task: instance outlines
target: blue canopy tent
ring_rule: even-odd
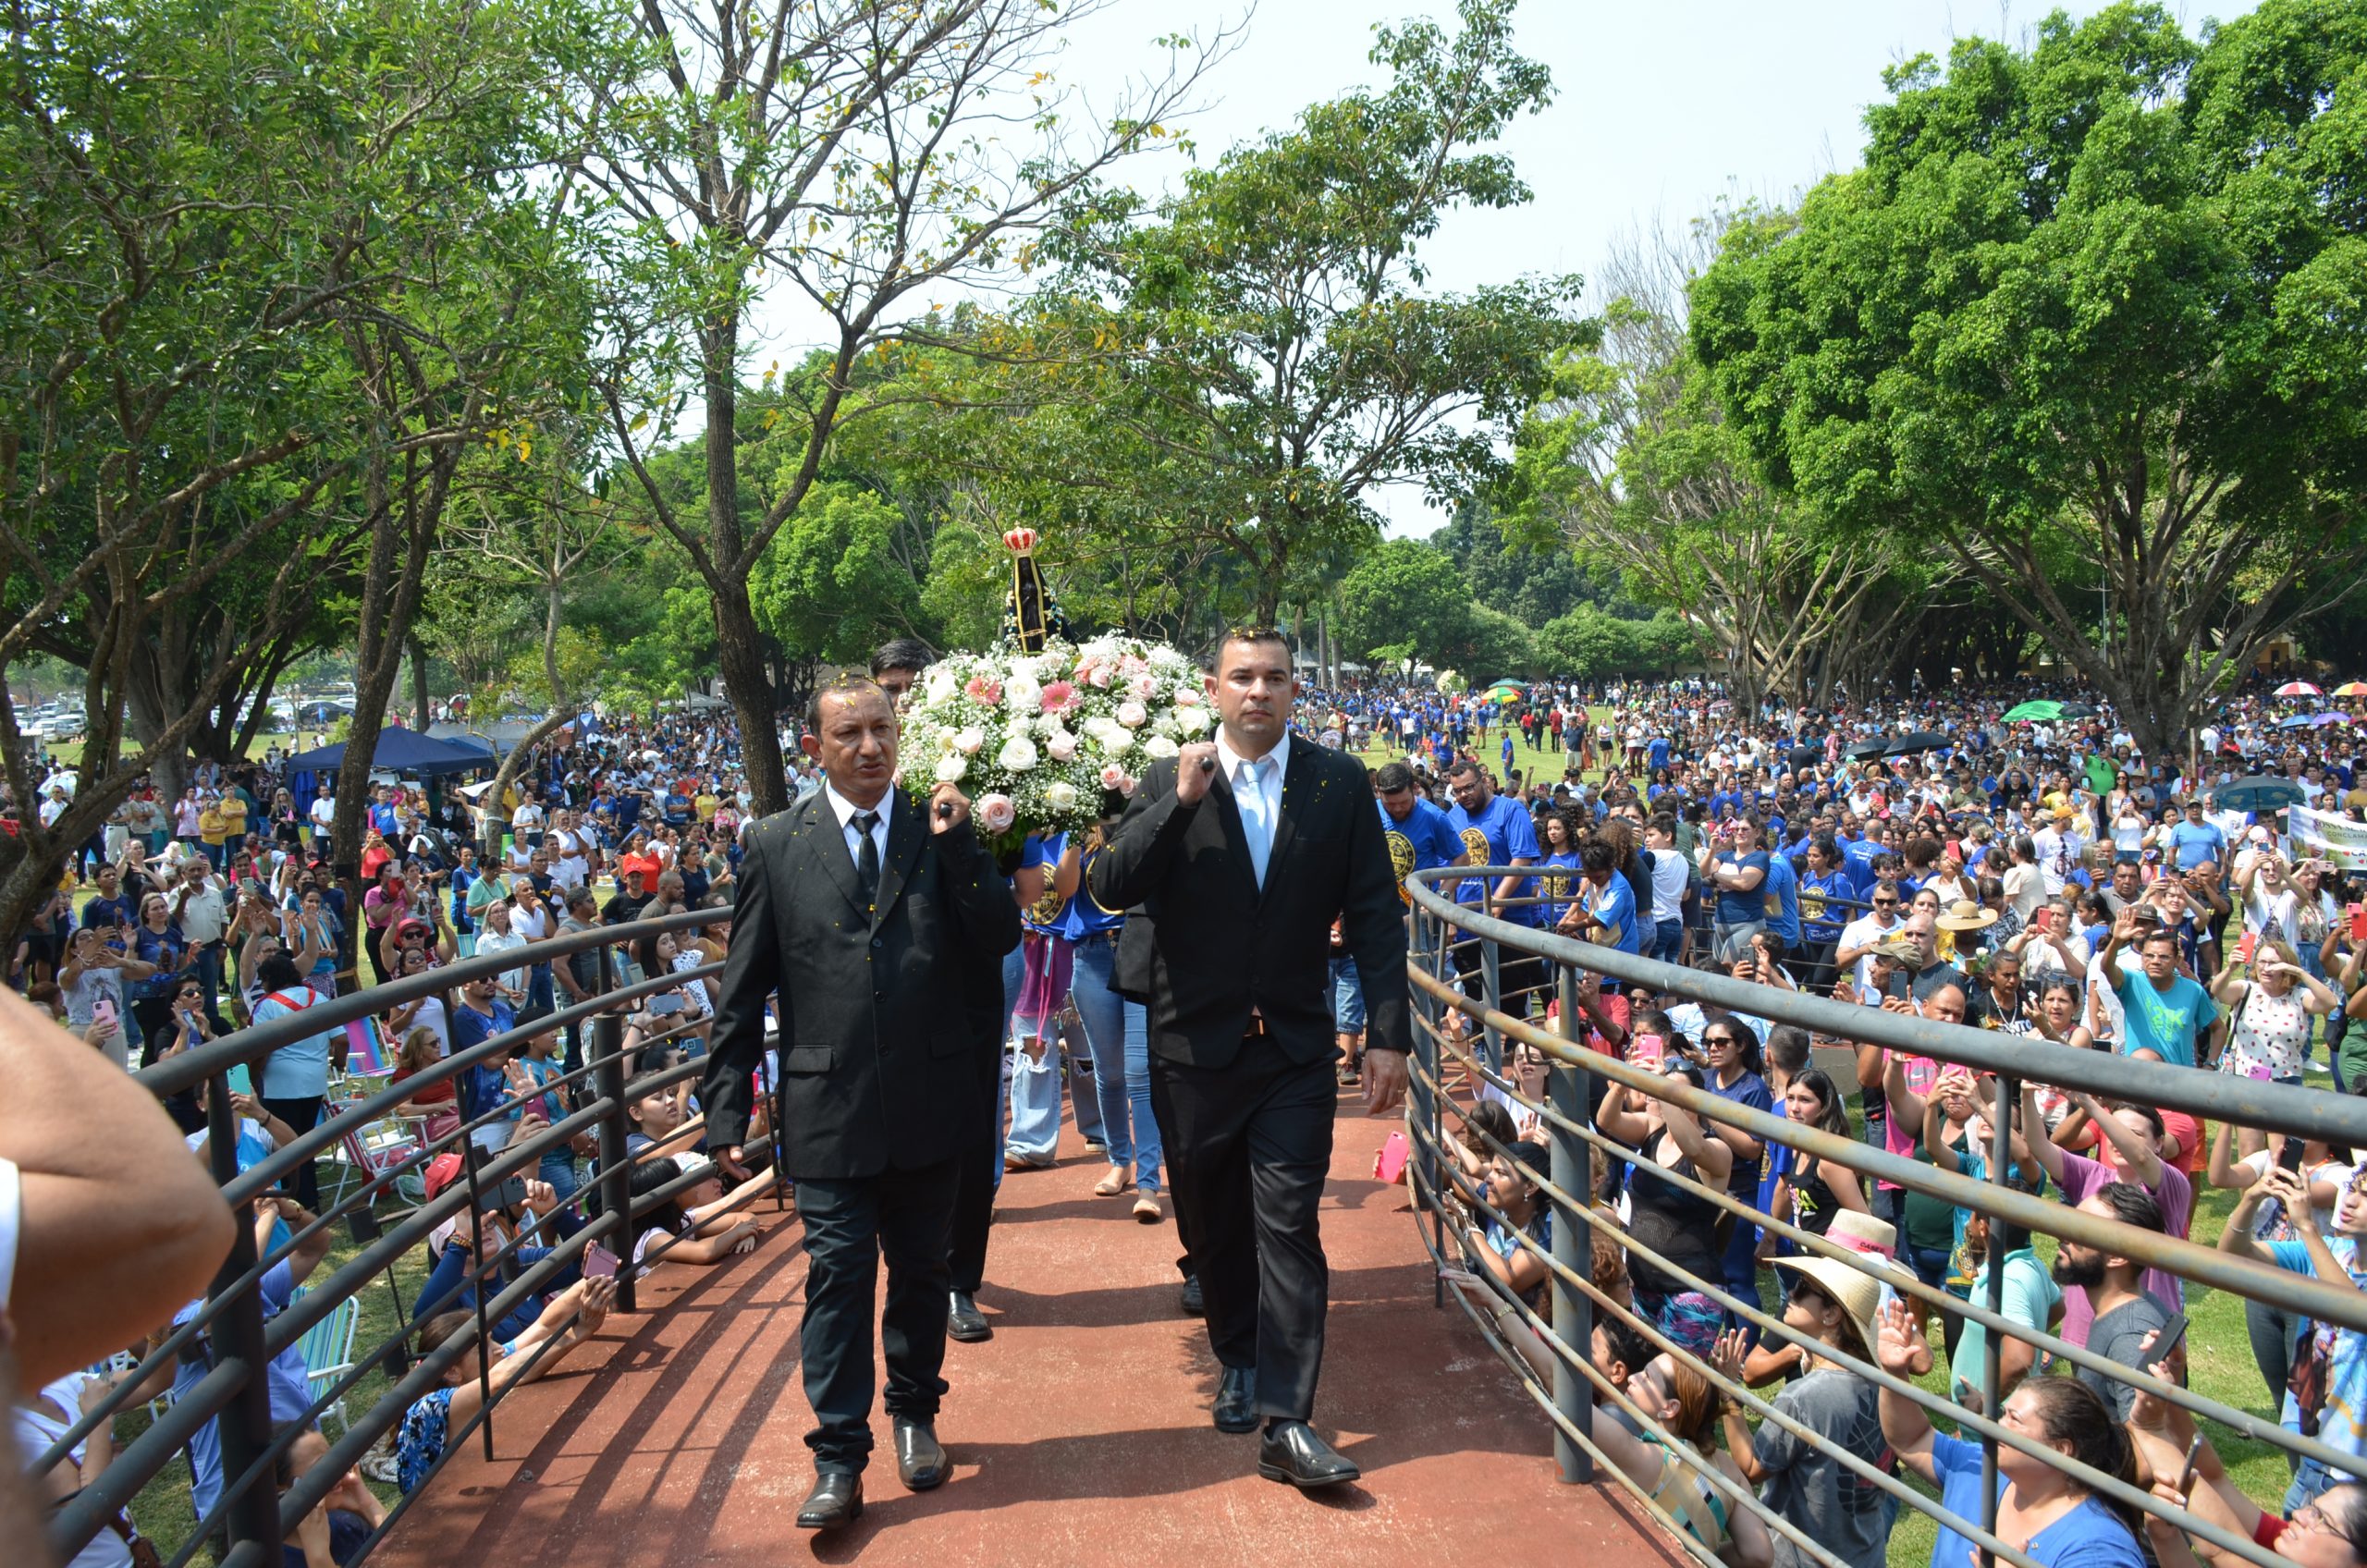
[[[406,727],[382,729],[370,759],[374,770],[411,774],[431,780],[443,776],[491,768],[495,760],[489,745],[479,747],[435,739]],[[348,747],[340,743],[293,755],[283,765],[297,815],[305,816],[317,794],[319,776],[339,771]]]

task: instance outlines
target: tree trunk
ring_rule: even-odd
[[[413,685],[414,728],[423,734],[431,726],[433,717],[425,653],[415,630],[408,639],[408,643]]]
[[[753,812],[761,816],[784,809],[791,802],[779,740],[774,692],[767,675],[763,645],[744,589],[736,595],[717,595],[714,602],[719,663],[727,692],[738,721],[743,769],[753,799]]]

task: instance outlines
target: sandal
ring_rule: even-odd
[[[1110,1171],[1092,1190],[1096,1195],[1108,1197],[1120,1195],[1126,1191],[1131,1184],[1131,1179],[1122,1170],[1113,1167]]]
[[[1139,1222],[1145,1224],[1156,1224],[1161,1221],[1163,1215],[1158,1197],[1155,1194],[1139,1193],[1132,1209],[1134,1218]]]

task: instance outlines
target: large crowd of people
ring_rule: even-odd
[[[1743,712],[1710,681],[1538,684],[1478,693],[1355,680],[1300,697],[1296,737],[1367,758],[1393,876],[1461,864],[1514,868],[1453,888],[1509,921],[1788,991],[2247,1078],[2300,1084],[2321,1049],[2336,1088],[2361,1082],[2367,1036],[2367,888],[2350,866],[2222,790],[2265,773],[2320,810],[2367,816],[2367,768],[2349,755],[2348,725],[2281,726],[2293,708],[2250,681],[2211,715],[2184,755],[2146,757],[2102,705],[2032,723],[2003,717],[2033,691],[1972,688]],[[317,1124],[363,1047],[393,1083],[605,988],[595,961],[536,956],[558,936],[680,912],[712,918],[632,944],[605,983],[684,976],[638,1002],[629,1036],[638,1072],[700,1056],[717,1027],[724,959],[755,815],[729,718],[680,712],[606,722],[536,751],[497,811],[509,826],[486,856],[483,794],[436,779],[374,784],[355,900],[327,862],[334,798],[278,758],[198,766],[178,800],[141,790],[61,873],[57,894],[10,957],[10,986],[107,1059],[134,1069],[345,993],[497,951],[516,965],[283,1047],[231,1083],[242,1169]],[[1611,1419],[1596,1427],[1619,1466],[1736,1568],[1800,1554],[1700,1476],[1710,1467],[1856,1566],[1883,1562],[1896,1502],[1831,1452],[1907,1471],[1977,1517],[1980,1455],[1828,1354],[1919,1377],[1943,1366],[1957,1403],[1979,1406],[1985,1330],[1731,1218],[1671,1177],[1702,1182],[1963,1300],[2002,1271],[2008,1317],[2139,1367],[2183,1311],[2177,1277],[2067,1243],[2043,1264],[2030,1235],[1635,1091],[1612,1090],[1596,1120],[1626,1151],[1593,1195],[1655,1254],[1597,1267],[1642,1326],[1600,1318],[1594,1359],[1638,1408],[1698,1452],[1687,1464]],[[2366,1286],[2367,1171],[2339,1145],[2284,1150],[2259,1131],[2031,1084],[2015,1105],[1963,1069],[1586,975],[1576,989],[1594,1044],[1729,1100],[1976,1176],[2003,1121],[2020,1185],[2136,1229],[2188,1236],[2203,1186],[2242,1194],[2216,1244],[2280,1268]],[[1145,998],[1119,973],[1126,913],[1094,897],[1116,815],[1091,832],[1034,839],[1002,867],[1024,935],[1005,960],[994,1181],[1049,1165],[1067,1121],[1097,1154],[1094,1193],[1146,1226],[1177,1217],[1148,1062]],[[2002,1418],[2107,1473],[2138,1477],[2317,1568],[2367,1559],[2367,1499],[2350,1475],[2306,1461],[2284,1497],[2246,1499],[2182,1413],[2092,1370],[2057,1378],[2028,1341],[2008,1342]],[[589,1135],[431,1238],[411,1310],[423,1354],[474,1321],[471,1309],[596,1213]],[[1553,1211],[1533,1117],[1498,1093],[1460,1100],[1462,1243],[1500,1326],[1542,1302]],[[760,1217],[730,1169],[668,1199],[606,1270],[569,1269],[497,1325],[498,1384],[547,1370],[610,1309],[613,1268],[719,1262],[755,1244]],[[2367,1455],[2367,1339],[2261,1303],[2247,1321],[2267,1403],[2336,1450]],[[584,1032],[553,1025],[497,1063],[423,1086],[403,1112],[426,1140],[499,1111],[472,1135],[485,1155],[572,1110]],[[2007,1464],[2000,1530],[2046,1563],[2184,1562],[2186,1538],[2126,1516],[2049,1468]],[[705,1170],[702,1085],[681,1078],[629,1107],[637,1194]],[[318,1182],[309,1164],[248,1218],[266,1256],[265,1308],[281,1311],[325,1251]],[[466,1356],[366,1468],[373,1479],[415,1487],[480,1393]],[[1366,986],[1335,930],[1330,996],[1341,1084],[1367,1076]],[[943,1307],[950,1338],[986,1338],[984,1242],[965,1245],[959,1214]],[[60,1432],[106,1375],[68,1374],[19,1406],[20,1429]],[[1750,1426],[1670,1344],[1773,1397],[1787,1422]],[[316,1566],[374,1519],[357,1482],[311,1528]],[[1498,994],[1551,1001],[1548,965],[1506,954]],[[191,1445],[193,1518],[205,1518],[222,1484],[218,1446]],[[928,651],[891,643],[872,671],[891,694],[908,689]],[[300,1358],[273,1370],[274,1415],[293,1420],[309,1405]],[[207,1140],[202,1092],[166,1103],[195,1150]],[[1782,1319],[1772,1334],[1711,1297],[1703,1281]],[[73,770],[52,764],[33,810],[72,793]],[[1474,943],[1455,952],[1474,998],[1490,983]],[[429,1197],[460,1176],[454,1154],[421,1173]],[[826,785],[810,754],[792,770],[801,803]],[[137,1392],[167,1396],[192,1374],[186,1361]],[[1965,1540],[1944,1533],[1933,1568],[1960,1568]],[[1184,1308],[1201,1309],[1204,1282],[1186,1263]]]

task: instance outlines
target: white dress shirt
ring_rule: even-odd
[[[826,802],[836,815],[851,861],[859,867],[861,863],[860,839],[852,820],[857,813],[867,809],[875,812],[877,818],[871,830],[878,864],[884,868],[887,858],[889,815],[896,792],[892,788],[887,791],[876,806],[868,808],[858,806],[826,781],[823,788]]]
[[[1220,764],[1233,790],[1251,843],[1253,862],[1261,888],[1267,865],[1257,863],[1257,827],[1262,826],[1264,845],[1269,862],[1279,823],[1291,737],[1286,729],[1271,749],[1260,759],[1246,758],[1233,748],[1220,729],[1216,742]],[[1246,781],[1246,770],[1253,760],[1268,764],[1253,795]]]

